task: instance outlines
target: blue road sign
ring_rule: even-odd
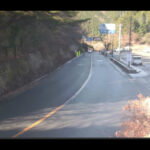
[[[87,37],[86,41],[87,40],[88,41],[92,41],[94,39],[91,37]]]
[[[100,37],[93,37],[93,40],[96,41],[101,41],[103,39]]]
[[[100,27],[100,33],[103,34],[115,34],[115,24],[101,24]]]

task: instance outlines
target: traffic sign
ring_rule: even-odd
[[[102,40],[101,37],[93,37],[93,40],[96,41],[101,41]]]
[[[100,27],[100,33],[103,34],[115,34],[115,24],[101,24]]]
[[[87,37],[87,39],[85,40],[89,41],[93,41],[93,38],[91,37]]]

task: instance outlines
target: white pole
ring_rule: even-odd
[[[118,42],[119,54],[119,61],[120,59],[120,52],[121,40],[121,24],[119,24],[119,38]]]
[[[121,41],[120,43],[121,39],[121,24],[119,24],[119,51],[120,49],[120,45]]]

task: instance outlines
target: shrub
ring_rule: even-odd
[[[143,40],[148,44],[150,44],[150,33],[146,33]]]

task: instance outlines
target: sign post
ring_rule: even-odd
[[[119,24],[119,38],[118,42],[119,54],[119,61],[120,59],[120,51],[121,39],[121,24]]]
[[[108,45],[108,34],[115,34],[116,30],[116,28],[115,24],[101,24],[100,27],[100,33],[103,34],[107,34],[107,45]],[[107,46],[106,46],[106,47],[107,47]]]
[[[115,24],[101,24],[100,27],[100,33],[103,34],[115,34]]]

